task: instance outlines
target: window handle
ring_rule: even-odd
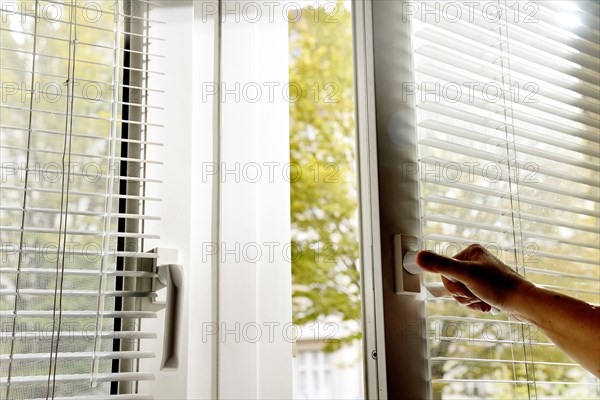
[[[155,259],[154,270],[157,275],[153,282],[153,292],[157,293],[160,290],[166,288],[166,296],[162,297],[155,297],[151,299],[153,309],[165,309],[165,317],[163,343],[163,351],[160,369],[177,369],[179,365],[180,340],[182,325],[183,301],[183,267],[178,264],[178,253],[176,249],[157,248],[152,250],[153,253],[157,253],[158,257]]]
[[[417,239],[415,237],[404,235],[395,235],[395,242],[397,236],[401,236],[398,239],[397,249],[402,255],[402,271],[396,271],[396,275],[407,275],[405,273],[415,276],[419,276],[424,270],[416,263],[416,256],[418,252]],[[439,297],[449,295],[449,293],[441,282],[437,282],[435,283],[425,283],[425,288],[430,295],[434,297]],[[500,311],[499,307],[492,306],[490,311],[492,315],[497,315]],[[404,276],[403,277],[402,288],[407,290]],[[456,280],[447,276],[444,277],[452,282],[456,282]],[[402,245],[402,241],[405,241],[404,246]],[[396,291],[398,294],[398,285]],[[414,291],[411,293],[419,293]]]
[[[158,280],[162,285],[166,286],[166,302],[164,333],[163,344],[163,352],[161,364],[161,369],[177,369],[179,364],[180,335],[181,331],[182,307],[182,293],[183,269],[181,265],[175,264],[159,265],[157,270],[158,276]]]

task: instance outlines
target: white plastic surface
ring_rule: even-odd
[[[417,274],[423,272],[423,269],[420,268],[417,263],[416,260],[417,251],[407,251],[404,255],[403,262],[403,266],[406,271],[412,274]]]

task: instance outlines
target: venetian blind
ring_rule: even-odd
[[[144,230],[145,221],[157,218],[144,213],[145,202],[159,200],[145,196],[146,186],[160,183],[146,175],[146,166],[157,161],[145,159],[146,148],[160,144],[148,140],[146,116],[153,109],[148,104],[148,96],[159,91],[148,86],[156,72],[151,70],[153,54],[147,49],[151,40],[160,40],[149,35],[149,27],[158,22],[149,19],[152,3],[138,0],[92,1],[0,1],[1,101],[1,173],[0,235],[1,243],[0,290],[0,397],[7,399],[44,398],[82,398],[124,393],[126,398],[148,397],[135,394],[135,381],[153,378],[151,374],[137,372],[137,360],[155,355],[139,351],[139,341],[154,338],[155,334],[142,330],[142,319],[156,317],[155,312],[141,310],[141,301],[153,297],[151,280],[156,276],[152,267],[153,255],[144,252],[144,239],[157,237]]]
[[[406,3],[403,17],[412,19],[415,80],[404,87],[404,94],[416,96],[422,217],[424,247],[451,256],[473,243],[480,243],[535,284],[600,304],[599,181],[600,174],[599,91],[599,34],[598,3],[590,1],[504,1],[458,2],[423,1]],[[598,380],[571,360],[534,327],[510,319],[503,313],[496,315],[471,312],[448,297],[428,300],[428,341],[432,388],[435,398],[596,398],[600,395]]]

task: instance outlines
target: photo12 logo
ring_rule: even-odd
[[[342,6],[336,1],[323,2],[313,1],[309,2],[305,1],[296,2],[292,1],[226,1],[221,3],[213,2],[202,2],[201,10],[202,18],[202,22],[206,23],[211,19],[217,18],[220,14],[221,23],[232,22],[254,24],[264,22],[273,23],[279,20],[283,20],[287,23],[298,23],[304,18],[310,18],[316,23],[339,23],[337,16]],[[323,13],[319,12],[322,8]]]
[[[274,103],[278,101],[282,101],[294,104],[306,98],[316,104],[320,103],[331,104],[335,104],[339,102],[340,86],[337,82],[315,82],[309,85],[303,84],[296,82],[290,82],[283,84],[279,82],[230,82],[224,81],[219,84],[215,82],[203,82],[201,86],[201,96],[203,104],[209,101],[219,100],[222,103],[232,102],[235,103],[253,103],[263,102]]]
[[[508,85],[498,81],[482,82],[450,82],[428,81],[423,81],[419,82],[402,82],[402,101],[406,102],[410,99],[414,98],[418,103],[425,103],[429,102],[438,103],[465,103],[469,104],[480,103],[487,103],[502,104],[505,102],[520,103],[524,104],[531,103],[539,103],[537,96],[539,92],[539,85],[534,82],[514,82]],[[490,71],[502,77],[502,70],[497,71]]]
[[[28,104],[32,102],[37,104],[42,103],[56,103],[66,98],[82,99],[89,103],[96,103],[102,100],[105,94],[112,91],[112,86],[108,85],[104,88],[99,83],[93,82],[84,82],[74,81],[71,90],[68,89],[66,81],[61,83],[49,81],[51,82],[34,82],[33,88],[28,84],[24,82],[1,82],[2,91],[1,100],[2,104],[17,103],[17,102]]]
[[[325,343],[332,343],[337,341],[336,336],[340,330],[340,325],[335,322],[315,322],[302,325],[298,325],[291,322],[284,323],[280,322],[248,322],[232,321],[219,323],[213,322],[206,322],[202,323],[202,330],[201,339],[204,344],[210,340],[217,340],[223,343],[256,343],[262,341],[269,343],[280,341],[291,343],[298,341],[309,341]]]
[[[139,23],[141,19],[135,17],[142,15],[141,8],[144,6],[135,1],[129,2],[103,1],[72,1],[65,3],[50,1],[7,1],[3,0],[1,3],[2,24],[17,23],[24,24],[36,18],[46,23],[57,24],[67,22],[70,20],[78,20],[82,24],[89,25],[98,23],[103,19],[109,18],[117,23],[119,18],[127,17],[131,24]]]
[[[536,16],[540,10],[540,6],[536,3],[531,1],[521,1],[501,2],[489,0],[485,1],[409,1],[403,2],[402,9],[402,22],[407,22],[413,17],[425,23],[454,23],[465,22],[479,24],[497,24],[502,21],[517,23],[538,23],[539,21]]]

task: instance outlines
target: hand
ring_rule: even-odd
[[[444,286],[457,301],[472,309],[487,312],[491,310],[491,306],[495,306],[507,312],[512,312],[511,301],[517,294],[530,290],[534,285],[522,277],[480,245],[474,244],[457,254],[452,258],[445,257],[429,251],[420,251],[417,255],[417,263],[427,271],[441,274]]]

